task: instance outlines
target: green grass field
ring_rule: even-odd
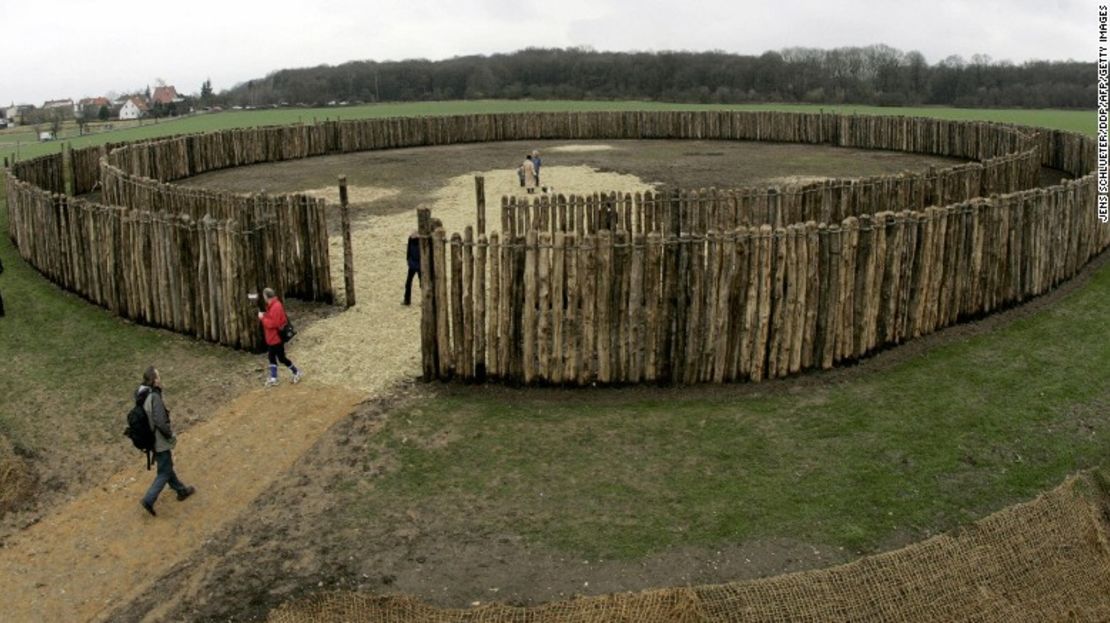
[[[675,110],[787,110],[801,112],[825,111],[877,115],[929,116],[950,119],[973,120],[989,120],[1094,133],[1096,116],[1092,112],[1052,110],[986,110],[939,108],[898,108],[843,105],[747,105],[743,106],[675,104],[652,102],[563,101],[506,101],[497,100],[405,103],[310,109],[290,108],[225,112],[149,122],[141,126],[77,137],[64,134],[58,142],[38,143],[33,128],[0,136],[0,157],[12,157],[17,151],[16,141],[24,141],[18,148],[21,159],[58,151],[64,141],[75,147],[168,135],[241,127],[298,123],[310,123],[314,120],[371,118],[376,117],[542,111]]]
[[[493,388],[431,388],[431,397],[394,412],[366,452],[395,457],[397,467],[372,483],[352,481],[337,489],[345,522],[377,521],[398,509],[417,508],[432,513],[476,513],[483,522],[576,555],[633,558],[676,545],[715,545],[776,536],[866,550],[923,537],[1029,497],[1077,469],[1101,464],[1109,452],[1110,334],[1106,329],[1106,301],[1110,299],[1110,269],[1103,268],[1083,287],[1052,308],[965,340],[951,342],[872,373],[767,384],[756,388],[534,392]],[[0,432],[33,455],[60,458],[74,447],[117,448],[121,406],[143,364],[167,360],[180,387],[218,383],[228,369],[245,369],[250,358],[173,334],[134,326],[57,289],[21,261],[5,235],[0,250],[6,270],[0,280],[9,316],[0,320],[0,397]],[[684,107],[633,102],[448,102],[318,110],[269,110],[205,115],[75,140],[74,145],[236,126],[372,116],[440,114],[485,111]],[[1094,114],[1056,111],[983,111],[842,107],[835,110],[996,120],[1094,132]],[[0,209],[0,229],[6,230],[6,209]]]
[[[1107,411],[1110,400],[1110,356],[1105,301],[1110,299],[1110,270],[1102,269],[1084,289],[1053,308],[982,335],[942,346],[886,369],[858,374],[845,382],[815,383],[791,389],[791,381],[767,384],[753,392],[702,389],[581,391],[568,392],[461,389],[441,400],[430,400],[393,415],[373,456],[388,452],[399,457],[400,470],[349,499],[350,509],[364,520],[402,507],[437,513],[468,512],[477,505],[496,508],[493,530],[523,530],[534,541],[591,558],[635,558],[673,546],[739,543],[752,539],[789,538],[865,551],[899,540],[914,540],[974,519],[1050,487],[1074,470],[1101,464],[1110,452]]]

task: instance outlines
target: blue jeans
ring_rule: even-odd
[[[186,486],[178,479],[173,468],[172,451],[167,450],[162,452],[155,453],[155,460],[157,467],[157,474],[152,484],[143,499],[148,505],[153,506],[164,487],[168,484],[176,492],[180,494],[186,490]]]

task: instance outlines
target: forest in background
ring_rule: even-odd
[[[906,106],[936,105],[969,108],[1092,108],[1096,98],[1095,63],[1071,61],[1032,61],[1016,64],[977,54],[968,60],[954,55],[930,65],[919,51],[906,52],[884,45],[830,49],[791,48],[755,56],[715,52],[602,52],[581,48],[553,49],[532,48],[506,54],[462,56],[444,60],[354,61],[338,65],[278,70],[263,78],[250,80],[218,94],[205,93],[200,104],[255,106],[479,99],[638,100],[701,103],[813,103]]]

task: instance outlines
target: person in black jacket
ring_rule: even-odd
[[[160,374],[152,365],[144,372],[143,381],[136,394],[137,400],[141,400],[149,422],[155,436],[155,460],[157,467],[157,474],[151,486],[141,501],[142,506],[151,516],[157,516],[153,506],[164,487],[168,484],[176,492],[178,501],[184,500],[195,493],[195,488],[182,483],[175,473],[172,457],[172,451],[177,441],[171,427],[169,411],[163,402]]]
[[[418,231],[414,231],[410,235],[407,242],[407,251],[406,255],[407,259],[408,270],[402,304],[406,306],[411,304],[412,285],[414,276],[420,277],[420,240]]]
[[[413,277],[420,277],[421,281],[421,287],[423,287],[423,278],[420,274],[421,266],[420,241],[419,232],[415,231],[410,234],[407,243],[407,258],[408,272],[405,285],[405,290],[402,305],[406,306],[411,305],[411,296]],[[432,219],[431,224],[432,230],[442,227],[442,222],[438,219]]]

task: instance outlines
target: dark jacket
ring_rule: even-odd
[[[160,452],[171,450],[176,443],[171,424],[169,411],[164,405],[161,389],[143,385],[136,391],[136,400],[142,400],[144,410],[147,415],[148,421],[155,434],[155,452]]]
[[[408,267],[413,270],[419,271],[421,266],[420,249],[420,240],[417,235],[413,235],[408,238],[407,247],[407,259]]]

